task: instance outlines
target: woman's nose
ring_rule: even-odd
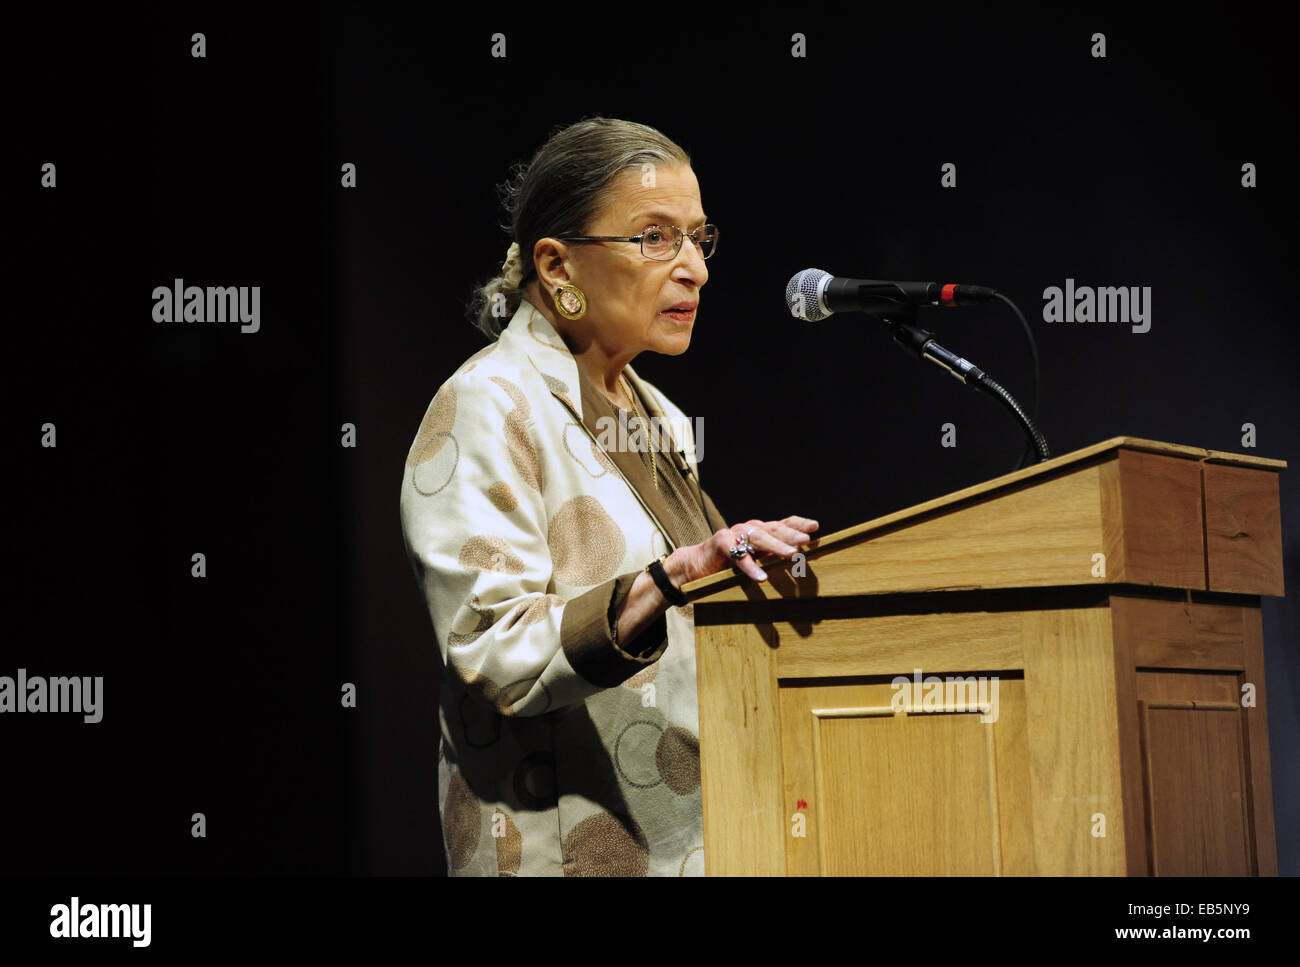
[[[697,285],[702,286],[707,281],[708,275],[707,265],[698,245],[688,237],[683,237],[682,247],[678,254],[677,260],[677,267],[674,274],[683,270],[687,273],[685,277],[694,281]]]

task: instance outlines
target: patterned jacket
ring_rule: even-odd
[[[471,357],[439,387],[422,420],[406,460],[400,502],[405,547],[428,607],[443,667],[440,706],[439,800],[449,872],[454,875],[700,875],[703,863],[694,628],[691,608],[673,608],[625,651],[611,639],[609,610],[648,562],[675,548],[667,529],[583,424],[578,363],[550,323],[525,298],[497,341]],[[655,417],[665,418],[695,474],[694,438],[684,413],[628,365],[625,371]]]

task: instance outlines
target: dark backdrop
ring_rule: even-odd
[[[16,578],[0,674],[104,675],[104,721],[30,715],[3,719],[10,869],[55,872],[443,872],[436,797],[437,643],[402,548],[397,501],[406,451],[436,387],[484,340],[463,316],[464,300],[505,258],[495,186],[557,126],[597,112],[656,125],[692,152],[707,212],[724,230],[687,355],[640,357],[636,367],[705,424],[703,483],[732,519],[809,514],[829,532],[1010,471],[1022,450],[1020,432],[1000,406],[898,350],[878,323],[845,315],[816,326],[792,321],[781,300],[786,279],[808,265],[862,278],[951,279],[997,286],[1027,313],[1042,355],[1041,426],[1055,454],[1122,434],[1241,452],[1243,423],[1257,427],[1257,454],[1292,461],[1280,477],[1287,577],[1300,575],[1300,493],[1294,313],[1295,140],[1288,31],[1261,8],[1183,7],[1171,18],[1115,7],[1076,12],[938,5],[753,7],[734,15],[676,3],[418,13],[349,5],[287,13],[223,4],[77,15],[23,11],[10,39],[27,56],[12,85],[20,137],[5,154],[23,211],[10,290],[20,296],[7,327]],[[1300,873],[1295,595],[1263,601],[1278,852],[1282,873]],[[1030,356],[1015,317],[997,305],[922,320],[1026,402],[1032,397]],[[193,285],[261,285],[262,327],[152,322],[152,289],[178,277]],[[1042,322],[1043,288],[1065,282],[1152,287],[1152,328]],[[57,164],[57,189],[38,187],[43,163]],[[358,708],[340,708],[342,683],[357,684]],[[957,164],[957,189],[939,187],[944,162]],[[1259,187],[1240,187],[1242,163],[1257,165]],[[207,57],[190,57],[192,32],[206,33]],[[792,33],[807,35],[807,58],[790,57]],[[192,813],[207,815],[207,838],[190,837]],[[344,162],[357,165],[357,188],[339,187]],[[189,576],[194,552],[207,555],[207,578]],[[56,425],[57,448],[39,446],[42,424]],[[507,35],[507,58],[489,56],[496,31]],[[1089,56],[1096,31],[1106,33],[1107,58]],[[957,447],[940,446],[942,424],[956,424]],[[357,447],[340,446],[342,424],[356,425]]]

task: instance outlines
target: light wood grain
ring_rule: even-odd
[[[776,622],[772,624],[779,647],[775,654],[775,669],[780,678],[819,678],[850,675],[910,675],[923,658],[926,673],[946,674],[961,668],[992,669],[1018,669],[1022,667],[1020,614],[1014,612],[923,615],[895,615],[819,622],[815,636],[802,637],[790,623]]]
[[[778,696],[773,653],[757,625],[730,625],[697,629],[697,677],[699,686],[701,779],[703,795],[706,873],[710,875],[760,874],[777,876],[785,871],[784,829]]]
[[[818,875],[821,871],[819,840],[821,835],[820,816],[822,802],[817,794],[816,763],[814,748],[814,718],[812,710],[835,700],[835,696],[827,686],[795,686],[780,687],[784,810],[786,821],[792,826],[796,813],[803,813],[805,836],[795,837],[789,828],[785,837],[786,855],[786,872],[790,875]],[[866,697],[859,694],[850,699],[856,702],[864,701]]]
[[[947,875],[991,875],[999,871],[1000,851],[995,823],[996,783],[993,778],[991,726],[981,723],[979,713],[892,715],[885,705],[885,714],[816,715],[816,758],[822,834],[819,839],[821,868],[826,874]]]
[[[1000,476],[829,534],[817,537],[806,545],[810,559],[883,530],[978,498],[983,499],[1021,488],[1022,484],[1036,485],[1043,478],[1113,459],[1119,449],[1171,456],[1194,462],[1206,460],[1236,466],[1276,471],[1287,467],[1286,461],[1205,449],[1126,436],[1117,436],[1005,475]],[[739,580],[733,571],[723,571],[684,585],[683,591],[692,599],[712,592],[722,585],[733,586]]]
[[[1106,583],[1106,578],[1092,576],[1094,555],[1104,550],[1098,466],[1085,466],[1005,494],[950,508],[945,515],[912,517],[906,522],[835,542],[830,554],[808,551],[806,576],[793,577],[790,562],[766,562],[771,581],[755,584],[749,579],[693,582],[683,588],[709,594],[709,602],[740,601],[751,597],[816,597],[897,592]]]
[[[1106,609],[1029,612],[1024,615],[1025,679],[1028,709],[1029,768],[1034,808],[1035,867],[1041,875],[1119,875],[1125,872],[1125,841],[1130,832],[1126,827],[1122,799],[1123,786],[1110,617]],[[1105,816],[1105,836],[1093,835],[1097,815]]]
[[[806,836],[787,836],[787,872],[791,874],[941,874],[1026,875],[1035,872],[1025,724],[1024,682],[1017,678],[1000,679],[993,710],[977,705],[969,692],[953,692],[951,704],[927,711],[925,702],[913,705],[910,685],[903,688],[873,678],[835,684],[786,684],[781,689],[784,777],[787,815],[802,814]],[[956,674],[976,675],[977,669],[955,669]]]
[[[1154,627],[1156,636],[1167,623],[1152,615],[1149,600],[1113,595],[1109,599],[1113,655],[1113,671],[1116,691],[1117,740],[1120,751],[1120,776],[1125,836],[1125,872],[1131,876],[1142,876],[1150,873],[1149,825],[1146,808],[1146,791],[1143,761],[1142,730],[1137,693],[1135,654],[1144,642],[1150,641],[1149,632]],[[1172,602],[1159,601],[1155,610],[1160,612]],[[1152,649],[1162,649],[1162,642],[1157,638]]]

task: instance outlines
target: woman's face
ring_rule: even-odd
[[[567,331],[585,340],[598,341],[609,357],[630,356],[644,350],[678,356],[688,348],[702,288],[709,275],[698,247],[687,238],[671,262],[646,259],[636,242],[552,243],[538,266],[558,284],[567,281],[584,290],[589,310],[580,321],[561,320]],[[597,218],[585,228],[584,235],[634,237],[652,225],[674,225],[689,233],[707,222],[696,178],[690,166],[656,167],[652,180],[636,168],[621,173],[605,191]],[[664,310],[685,306],[691,311],[669,315]]]

